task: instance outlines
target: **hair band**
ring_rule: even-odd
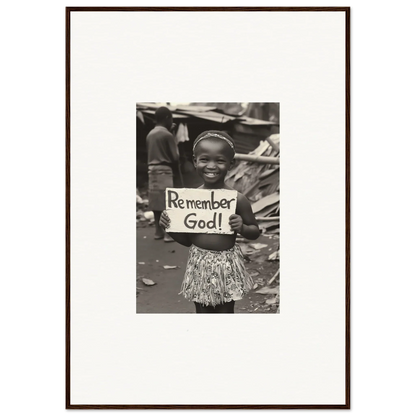
[[[235,149],[233,144],[230,140],[223,136],[219,134],[215,133],[209,133],[201,137],[194,142],[193,148],[193,152],[198,143],[204,139],[212,137],[218,138],[225,141],[232,149],[235,153]]]

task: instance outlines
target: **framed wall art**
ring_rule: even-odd
[[[350,11],[349,7],[254,7],[242,8],[70,7],[66,9],[66,401],[67,409],[147,408],[350,409]],[[222,314],[217,319],[206,314]]]

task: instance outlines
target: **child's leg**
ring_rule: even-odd
[[[214,309],[215,309],[215,313],[234,313],[234,309],[235,301],[232,301],[217,305],[216,305]]]
[[[215,313],[215,309],[214,307],[209,305],[207,306],[205,306],[199,303],[195,302],[194,301],[196,309],[196,313]]]
[[[235,301],[231,301],[229,302],[217,305],[214,307],[210,305],[206,306],[196,302],[195,301],[196,313],[234,313],[234,309]]]

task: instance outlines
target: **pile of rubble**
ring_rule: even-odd
[[[258,159],[254,161],[239,161],[236,165],[229,173],[227,177],[227,184],[240,192],[246,196],[252,204],[252,208],[258,222],[259,226],[263,233],[275,234],[279,234],[280,222],[280,134],[274,134],[264,141],[253,151],[249,153]],[[266,163],[261,162],[263,157],[273,158],[278,162],[274,163],[268,163],[268,159],[264,159]]]
[[[152,225],[154,222],[154,216],[153,212],[148,210],[148,200],[141,197],[138,190],[136,188],[136,226],[140,226],[145,224]]]
[[[266,268],[260,271],[260,276],[255,280],[255,293],[266,295],[264,301],[257,304],[255,308],[275,310],[279,311],[280,297],[279,289],[280,285],[280,154],[280,136],[276,134],[271,136],[260,144],[254,151],[249,154],[252,160],[239,160],[227,177],[227,184],[245,195],[251,203],[252,209],[264,237],[268,237],[269,241],[268,244],[250,242],[243,238],[237,238],[247,262],[253,262],[258,270]],[[273,274],[268,274],[266,270],[270,273],[271,267],[266,267],[267,263],[272,266]],[[259,239],[264,242],[267,240]]]

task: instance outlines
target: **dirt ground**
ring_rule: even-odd
[[[179,293],[188,256],[188,248],[175,242],[166,243],[162,240],[154,240],[154,227],[146,221],[138,222],[136,237],[137,263],[136,279],[137,283],[136,298],[136,313],[195,313],[195,308],[193,303],[186,300]],[[279,312],[279,303],[270,303],[276,295],[254,293],[264,287],[278,269],[278,263],[274,261],[267,261],[270,254],[277,250],[277,240],[269,237],[261,236],[254,242],[266,244],[268,246],[246,255],[246,268],[252,276],[255,283],[253,290],[242,300],[236,302],[235,313],[274,313]],[[143,278],[152,280],[156,285],[148,286],[143,283]],[[269,287],[278,288],[279,281],[277,278]],[[176,266],[176,268],[166,269],[162,266]],[[248,246],[244,244],[250,252],[254,250]]]

